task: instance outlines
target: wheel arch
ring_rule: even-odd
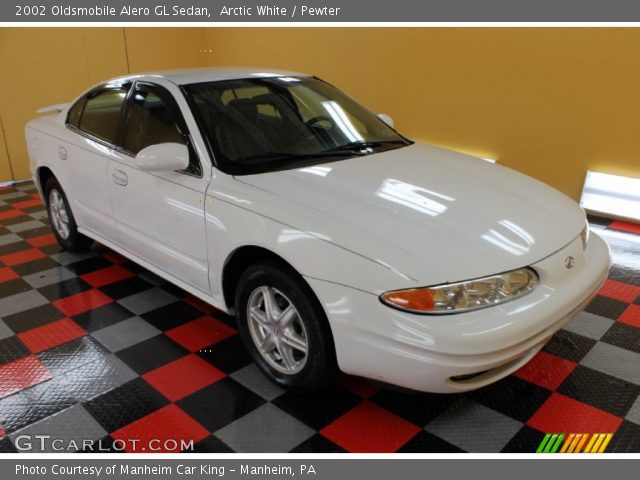
[[[271,250],[257,245],[244,245],[233,250],[228,256],[223,266],[221,279],[223,296],[226,307],[232,310],[235,306],[235,294],[238,283],[243,272],[250,266],[260,261],[272,261],[281,265],[302,278],[302,275],[285,259]],[[312,288],[307,284],[310,290]]]

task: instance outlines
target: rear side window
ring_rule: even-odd
[[[67,124],[71,125],[77,128],[79,125],[80,120],[84,106],[85,102],[85,98],[83,97],[74,103],[71,107],[68,112],[67,119]]]
[[[117,88],[115,89],[103,90],[89,96],[86,100],[84,108],[80,118],[78,128],[83,131],[110,143],[115,143],[118,130],[121,109],[127,93],[127,88]]]

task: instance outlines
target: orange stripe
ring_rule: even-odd
[[[574,440],[575,434],[570,434],[565,441],[559,453],[564,453],[568,450],[567,449],[573,440]]]
[[[582,434],[582,437],[575,450],[574,453],[580,453],[581,450],[583,446],[589,435],[587,434]]]
[[[592,434],[590,439],[584,451],[584,453],[590,453],[591,449],[591,448],[593,445],[598,436],[598,434]]]
[[[568,453],[574,453],[574,451],[576,447],[583,435],[584,434],[576,434],[574,439],[567,452]]]
[[[611,440],[613,435],[614,434],[611,433],[607,434],[601,446],[598,453],[603,453]]]

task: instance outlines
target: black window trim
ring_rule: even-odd
[[[132,87],[132,82],[124,82],[120,84],[109,83],[100,85],[94,88],[73,103],[72,107],[79,101],[83,101],[82,111],[80,115],[78,125],[76,126],[68,121],[68,112],[65,121],[65,127],[76,133],[111,149],[116,150],[119,148],[117,144],[121,135],[122,123],[127,99]],[[127,89],[127,94],[122,104],[115,138],[116,143],[111,142],[103,138],[97,136],[87,131],[81,129],[82,118],[86,107],[87,101],[101,93],[112,90],[122,90]]]
[[[125,135],[130,119],[130,114],[136,92],[142,90],[148,90],[153,89],[158,96],[163,100],[173,117],[180,134],[185,139],[185,144],[189,150],[189,155],[193,157],[197,163],[197,173],[184,170],[178,170],[175,172],[197,178],[203,178],[204,172],[201,160],[194,146],[193,140],[183,114],[173,94],[164,86],[145,80],[137,80],[132,85],[125,99],[124,107],[121,113],[121,122],[118,134],[118,145],[115,150],[135,159],[135,154],[125,148]]]

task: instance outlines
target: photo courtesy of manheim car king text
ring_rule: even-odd
[[[26,480],[64,478],[85,480],[247,478],[421,478],[425,475],[550,478],[570,475],[586,479],[637,471],[640,451],[640,94],[640,6],[623,1],[425,0],[325,0],[225,1],[105,0],[101,2],[18,0],[0,5],[0,478]]]

